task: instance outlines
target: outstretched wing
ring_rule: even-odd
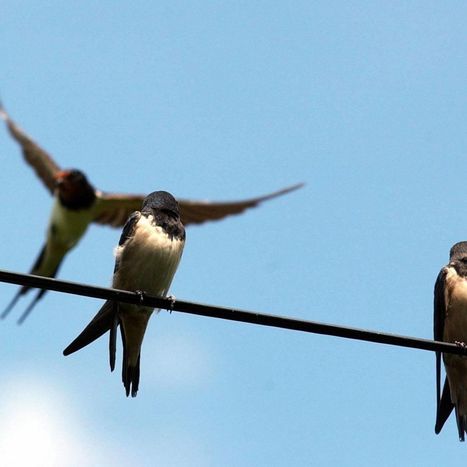
[[[0,103],[0,117],[4,120],[11,135],[21,147],[24,159],[32,167],[36,174],[52,194],[54,190],[55,180],[55,176],[61,169],[48,153],[44,150],[25,133],[9,116],[6,111]]]
[[[194,201],[190,200],[178,200],[181,213],[181,220],[184,225],[193,224],[199,224],[208,221],[213,221],[222,219],[228,216],[242,213],[246,210],[257,206],[263,202],[283,195],[300,188],[305,184],[300,183],[274,192],[269,194],[254,198],[239,201],[225,202]]]
[[[140,212],[145,195],[110,194],[110,193],[97,192],[97,198],[94,207],[94,211],[93,222],[114,227],[123,227],[131,214],[136,211]]]
[[[221,202],[201,201],[178,199],[181,215],[181,220],[184,225],[193,224],[198,224],[210,221],[219,220],[231,215],[239,214],[250,208],[256,207],[263,202],[280,196],[301,188],[303,184],[302,182],[266,195],[254,198],[244,200],[227,202]],[[140,210],[145,196],[143,195],[131,195],[99,193],[95,208],[95,216],[93,221],[101,224],[105,224],[117,227],[124,225],[130,214],[136,210]]]

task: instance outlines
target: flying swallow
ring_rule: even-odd
[[[450,251],[450,260],[447,266],[442,268],[436,280],[434,291],[434,340],[455,343],[463,347],[467,341],[467,242],[463,241],[455,244]],[[464,441],[467,430],[467,357],[448,353],[442,354],[446,373],[443,391],[441,395],[441,352],[436,352],[436,377],[437,411],[435,429],[435,433],[438,434],[454,408],[460,441]]]
[[[107,193],[94,188],[84,173],[77,169],[64,170],[55,162],[51,156],[27,135],[9,116],[0,103],[0,117],[4,120],[11,135],[21,147],[25,161],[30,165],[48,190],[55,198],[46,234],[46,241],[30,272],[31,274],[55,277],[65,256],[79,241],[86,231],[88,226],[92,222],[120,228],[132,212],[139,209],[144,199],[144,195]],[[260,197],[230,202],[216,202],[178,199],[181,218],[184,225],[202,223],[208,221],[218,220],[231,215],[238,214],[263,202],[300,188],[304,184],[300,183]],[[5,319],[19,298],[31,289],[23,285],[0,317]],[[46,290],[40,290],[36,296],[18,320],[18,324],[22,323],[39,299],[45,294]]]
[[[163,191],[156,191],[145,197],[141,211],[132,213],[124,226],[116,253],[116,260],[113,278],[113,288],[134,291],[140,291],[165,298],[182,255],[185,239],[185,230],[180,218],[180,210],[177,202],[170,193]],[[66,356],[81,349],[109,331],[109,357],[111,372],[115,366],[116,340],[116,329],[120,326],[123,345],[122,379],[127,396],[135,397],[138,390],[140,375],[140,354],[143,337],[150,317],[154,309],[149,307],[110,301],[106,301],[100,310],[78,337],[62,352]]]

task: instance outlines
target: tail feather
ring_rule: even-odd
[[[115,367],[116,353],[116,340],[117,328],[119,324],[118,312],[118,308],[117,308],[114,316],[109,335],[109,362],[111,371],[114,371]],[[115,307],[118,307],[118,302],[116,303]]]
[[[442,399],[438,402],[437,413],[435,428],[435,433],[439,434],[446,421],[454,408],[454,405],[451,400],[450,389],[448,378],[446,377],[441,398]]]
[[[41,289],[25,310],[17,321],[17,325],[21,325],[29,315],[34,307],[38,301],[42,298],[46,291],[46,289]]]
[[[5,319],[9,314],[20,297],[27,292],[28,288],[24,287],[21,287],[10,302],[1,315],[1,319]]]
[[[122,381],[125,388],[127,398],[131,393],[131,397],[136,397],[139,386],[140,374],[140,352],[135,365],[131,365],[129,361],[129,355],[123,326],[121,326],[121,333],[123,345],[122,377]]]
[[[99,311],[86,327],[78,336],[62,353],[66,356],[79,350],[91,343],[108,331],[111,330],[114,325],[115,320],[116,308],[115,302],[110,301],[106,301]]]
[[[466,426],[465,423],[465,416],[461,416],[459,413],[456,405],[455,409],[457,425],[458,429],[459,441],[463,442],[466,440],[465,439],[464,435]]]
[[[64,258],[64,256],[61,257],[54,270],[49,274],[44,274],[44,272],[40,270],[44,259],[46,249],[46,245],[44,245],[30,271],[30,274],[42,275],[53,278],[55,277]],[[47,289],[40,289],[38,293],[17,321],[17,324],[21,325],[29,315],[34,307],[47,291]],[[0,318],[3,319],[7,317],[20,297],[28,292],[32,288],[29,286],[22,286],[9,304],[3,312]]]
[[[140,372],[140,357],[138,357],[137,365],[133,366],[127,365],[125,359],[122,366],[122,381],[124,385],[126,392],[127,398],[130,394],[131,390],[131,397],[136,397],[139,388]]]

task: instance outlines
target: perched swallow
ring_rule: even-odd
[[[62,170],[49,154],[44,150],[13,122],[0,103],[0,116],[5,121],[11,135],[21,147],[25,159],[55,199],[46,235],[46,241],[30,272],[31,274],[55,277],[62,261],[69,250],[77,244],[91,222],[117,227],[121,227],[132,212],[139,209],[144,199],[144,195],[104,193],[94,188],[89,182],[83,172],[76,170]],[[240,213],[263,202],[300,188],[304,184],[297,184],[267,195],[241,201],[227,202],[217,202],[186,200],[178,200],[181,218],[184,225],[195,224],[222,219],[227,216]],[[11,310],[21,295],[25,294],[30,288],[25,286],[20,289],[0,317],[5,318]],[[46,293],[41,289],[17,322],[21,324],[41,297]]]
[[[464,346],[467,341],[467,241],[457,243],[451,248],[449,264],[441,269],[436,281],[434,291],[434,339]],[[442,355],[446,372],[446,376],[443,391],[441,395],[441,352],[436,352],[436,375],[437,409],[435,433],[438,434],[454,408],[460,441],[464,441],[465,433],[467,429],[467,357],[446,353]]]
[[[133,212],[125,225],[116,252],[116,260],[113,278],[113,288],[143,292],[165,298],[182,255],[185,239],[185,230],[180,218],[180,212],[178,204],[171,194],[164,191],[155,191],[145,198],[141,212]],[[116,339],[116,330],[119,325],[123,344],[122,379],[127,395],[136,396],[138,390],[140,375],[140,354],[143,337],[150,317],[154,309],[150,307],[107,301],[84,330],[63,352],[65,356],[77,351],[89,344],[110,330],[109,353],[110,367],[113,372],[115,365]]]

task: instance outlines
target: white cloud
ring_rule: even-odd
[[[2,464],[10,467],[23,466],[33,467],[37,466],[60,467],[91,465],[104,465],[103,459],[110,460],[106,452],[97,452],[96,444],[87,439],[82,423],[62,396],[52,387],[47,386],[32,377],[19,378],[15,375],[15,386],[9,385],[1,389],[6,396],[0,403],[0,458]]]

